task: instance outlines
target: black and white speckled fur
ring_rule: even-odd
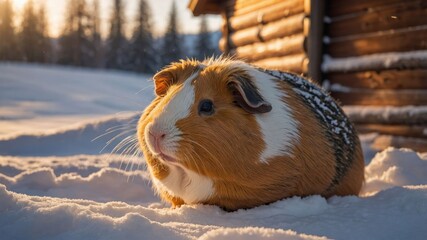
[[[287,73],[279,71],[267,70],[258,68],[258,70],[268,74],[274,77],[287,82],[292,86],[294,91],[303,99],[305,104],[314,112],[321,125],[324,126],[325,133],[331,143],[333,144],[336,158],[336,174],[331,184],[328,189],[330,189],[337,185],[345,175],[352,163],[348,156],[352,156],[355,146],[359,145],[359,140],[356,131],[345,114],[332,97],[323,91],[319,86],[312,82],[308,81],[297,75],[291,73]]]

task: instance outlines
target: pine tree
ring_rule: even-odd
[[[204,60],[207,57],[211,57],[214,53],[215,55],[215,49],[212,45],[211,39],[210,38],[210,34],[208,30],[208,28],[206,16],[202,16],[200,24],[200,28],[196,44],[196,58],[200,60]]]
[[[93,66],[97,68],[102,66],[102,41],[100,31],[100,15],[99,0],[93,0],[92,12],[91,16],[92,20],[91,19],[92,31],[91,29],[92,38],[91,38],[94,55],[94,57]]]
[[[163,40],[161,51],[161,61],[162,65],[166,65],[174,61],[176,61],[183,57],[183,52],[182,48],[181,39],[178,32],[178,19],[176,5],[174,0],[171,9],[168,28]]]
[[[52,61],[52,48],[50,39],[48,35],[48,23],[44,6],[41,6],[37,15],[38,21],[37,31],[38,35],[37,38],[37,42],[36,44],[38,48],[38,52],[36,59],[38,62],[42,62],[46,63]]]
[[[69,0],[68,4],[66,21],[62,36],[60,40],[60,50],[59,63],[68,65],[83,66],[92,66],[93,64],[95,54],[93,48],[91,38],[91,23],[89,14],[86,8],[86,0]]]
[[[126,59],[125,50],[127,43],[127,41],[123,33],[124,17],[122,1],[120,0],[114,0],[114,6],[111,18],[111,23],[109,36],[107,42],[107,47],[108,49],[106,55],[106,67],[116,69],[126,69]]]
[[[21,31],[19,37],[20,48],[23,55],[23,59],[28,62],[35,62],[40,60],[40,51],[37,45],[39,37],[38,26],[39,25],[37,16],[34,8],[33,1],[29,0],[25,6],[23,14],[23,19],[21,25]]]
[[[140,0],[139,4],[138,13],[136,19],[136,24],[128,51],[129,59],[128,59],[131,70],[139,72],[152,73],[156,71],[157,65],[157,61],[154,46],[151,27],[151,15],[148,4],[145,0]]]
[[[14,17],[13,13],[12,4],[10,0],[5,0],[0,3],[0,37],[1,35],[0,42],[0,60],[16,60],[20,59],[20,54],[18,50],[18,47],[16,39],[15,31],[13,25],[13,17]]]
[[[68,0],[66,12],[67,14],[65,18],[63,30],[59,39],[59,46],[60,46],[58,59],[58,63],[68,65],[74,64],[74,54],[76,50],[76,46],[74,45],[75,33],[74,27],[75,17],[75,7],[72,0]]]

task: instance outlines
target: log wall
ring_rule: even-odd
[[[261,67],[272,69],[290,71],[300,74],[306,74],[308,71],[308,56],[307,52],[308,26],[305,22],[309,15],[307,13],[307,3],[310,0],[265,0],[261,1],[251,0],[231,0],[224,3],[224,17],[223,36],[219,44],[221,50],[229,54]]]
[[[296,72],[307,76],[328,86],[332,96],[338,99],[346,109],[358,109],[347,113],[361,133],[378,132],[380,137],[374,142],[374,148],[382,149],[388,146],[403,147],[410,147],[420,151],[427,151],[427,0],[243,0],[191,0],[197,4],[191,7],[194,13],[218,13],[219,8],[224,20],[222,28],[223,36],[219,44],[223,51],[236,57],[265,68]]]
[[[349,114],[360,132],[377,132],[386,136],[379,146],[391,145],[408,146],[404,144],[406,138],[412,145],[415,138],[427,142],[427,121],[411,122],[412,116],[405,115],[384,121],[381,115],[385,113],[377,110],[393,107],[398,112],[408,106],[427,107],[427,0],[328,0],[328,6],[325,19],[324,46],[323,76],[330,87],[331,95],[339,100],[343,105],[352,106],[360,106],[368,112],[370,107],[377,108],[374,112],[362,116]],[[427,144],[423,150],[427,151]]]

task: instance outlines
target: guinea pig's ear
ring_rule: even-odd
[[[166,93],[169,87],[173,84],[174,80],[174,76],[171,71],[170,71],[166,69],[155,74],[153,78],[155,87],[155,92],[157,96],[164,96]]]
[[[266,113],[271,111],[272,107],[270,103],[264,100],[258,91],[256,87],[248,77],[236,76],[238,77],[232,77],[228,83],[228,87],[233,95],[235,101],[237,105],[241,107],[246,111],[250,113]]]

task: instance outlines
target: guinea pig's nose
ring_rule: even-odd
[[[165,133],[161,131],[157,131],[149,130],[149,134],[155,138],[156,139],[160,139],[158,140],[164,139],[166,135]]]
[[[149,136],[151,145],[155,153],[160,153],[162,152],[161,147],[163,141],[166,135],[167,134],[160,130],[151,129],[147,132],[149,132]]]

